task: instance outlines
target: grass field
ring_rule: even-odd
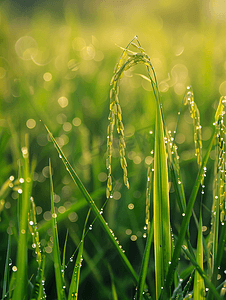
[[[152,4],[146,1],[125,1],[83,1],[76,4],[71,1],[58,2],[54,6],[48,1],[35,4],[18,1],[3,1],[0,5],[0,138],[1,169],[0,184],[0,230],[1,234],[0,257],[1,274],[0,281],[2,299],[148,299],[226,299],[225,209],[225,140],[224,105],[226,98],[226,63],[225,20],[226,8],[223,1],[158,1]]]

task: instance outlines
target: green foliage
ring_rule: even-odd
[[[225,243],[226,235],[225,216],[225,111],[224,32],[219,30],[219,40],[215,34],[214,24],[209,25],[208,33],[194,24],[189,28],[178,24],[172,29],[166,26],[167,18],[164,12],[171,5],[166,1],[159,11],[159,16],[143,16],[129,25],[136,29],[147,19],[151,32],[137,30],[142,41],[149,35],[152,42],[142,48],[136,35],[124,49],[110,79],[118,51],[112,44],[111,36],[122,46],[127,38],[122,36],[122,27],[117,27],[115,19],[112,29],[108,28],[108,37],[103,32],[103,18],[95,30],[95,36],[91,36],[89,29],[73,15],[69,3],[65,12],[65,20],[55,18],[45,11],[42,16],[35,13],[27,31],[24,20],[18,23],[9,18],[7,4],[1,4],[2,12],[0,18],[2,42],[0,57],[0,86],[1,108],[0,121],[1,155],[0,202],[1,258],[2,276],[0,280],[2,291],[2,299],[42,299],[51,297],[55,299],[163,299],[224,299],[226,290],[225,275]],[[119,20],[121,15],[127,16],[122,6],[119,14],[115,14]],[[106,103],[110,83],[110,106]],[[217,48],[213,42],[215,36]]]

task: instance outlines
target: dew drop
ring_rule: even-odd
[[[29,225],[33,226],[34,224],[34,222],[33,221],[29,221]]]
[[[185,213],[182,213],[183,218],[185,215]]]
[[[89,227],[89,230],[92,230],[92,223]]]
[[[17,271],[17,267],[15,266],[13,266],[12,269],[13,272],[16,272]]]
[[[103,209],[102,207],[99,213],[100,215],[103,214]]]
[[[73,262],[73,257],[71,257],[70,260],[70,262]]]

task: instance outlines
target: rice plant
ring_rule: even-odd
[[[51,162],[49,159],[49,201],[51,208],[51,219],[43,225],[37,226],[36,209],[35,202],[32,196],[32,175],[35,169],[36,161],[29,161],[29,144],[27,136],[21,151],[18,180],[11,178],[7,180],[0,190],[0,196],[7,191],[9,185],[16,187],[19,194],[16,237],[18,246],[16,264],[10,271],[9,264],[12,240],[10,231],[6,253],[4,275],[2,290],[2,299],[41,299],[48,298],[45,291],[45,274],[46,260],[49,254],[45,252],[45,247],[40,242],[40,236],[51,226],[53,248],[52,261],[53,266],[57,299],[84,299],[80,289],[80,279],[83,272],[82,263],[86,256],[86,240],[89,236],[91,231],[95,237],[95,225],[98,221],[102,228],[103,239],[111,244],[111,248],[120,261],[119,265],[125,269],[129,279],[133,281],[133,299],[139,300],[148,299],[164,300],[169,299],[225,299],[226,293],[225,270],[222,274],[220,267],[225,256],[226,227],[225,222],[226,217],[225,152],[225,128],[224,121],[226,97],[221,97],[215,114],[208,147],[204,150],[202,145],[201,124],[200,115],[192,88],[188,87],[182,100],[182,108],[178,115],[177,127],[173,133],[167,129],[157,77],[150,58],[141,46],[136,35],[123,50],[121,57],[115,67],[114,72],[110,85],[110,110],[108,115],[106,164],[107,172],[106,200],[100,207],[94,199],[105,192],[101,189],[90,194],[49,128],[45,125],[48,135],[68,173],[81,192],[82,198],[61,215],[57,215],[54,200],[54,176],[52,172]],[[125,251],[123,245],[109,225],[104,215],[104,209],[112,202],[115,180],[113,162],[113,153],[115,145],[114,131],[116,126],[118,149],[123,181],[128,193],[132,186],[129,182],[129,168],[127,164],[126,141],[122,116],[127,112],[123,112],[120,103],[120,85],[126,71],[132,70],[137,65],[145,65],[146,75],[139,75],[151,85],[150,97],[155,99],[155,121],[153,161],[147,170],[146,194],[144,216],[144,246],[138,272],[130,262],[129,253]],[[192,122],[194,134],[194,157],[197,164],[197,176],[189,197],[185,192],[182,173],[183,169],[180,165],[179,149],[176,143],[177,130],[180,126],[180,117],[185,110],[187,105]],[[69,213],[77,211],[82,208],[86,209],[86,215],[81,235],[77,246],[71,254],[69,262],[73,262],[76,257],[72,274],[68,280],[67,269],[69,264],[66,259],[68,231],[66,235],[63,250],[61,251],[58,232],[59,222],[67,217]],[[209,234],[204,236],[203,215],[207,175],[207,164],[213,147],[215,151],[215,156],[212,195],[212,209],[208,213],[211,220]],[[111,284],[111,299],[121,299],[118,295],[119,282],[110,262],[106,262]],[[28,248],[33,248],[35,255],[36,272],[28,278],[29,259]],[[191,240],[190,220],[195,220],[197,235],[197,241],[195,247]],[[175,226],[174,216],[171,209],[173,205],[179,209],[181,221],[179,228]],[[200,201],[198,216],[194,209],[194,204]],[[171,199],[170,190],[172,186],[176,196]],[[104,291],[104,282],[98,287]],[[91,225],[87,226],[92,214]],[[100,260],[105,257],[101,253]]]

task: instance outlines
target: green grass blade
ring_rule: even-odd
[[[66,250],[68,235],[68,229],[67,231],[65,240],[63,253],[62,266],[62,271],[63,269],[62,275],[64,281],[64,274],[65,268],[65,264]]]
[[[13,300],[22,300],[27,294],[27,290],[26,288],[28,284],[27,271],[28,262],[27,259],[27,245],[28,223],[28,213],[30,205],[30,196],[32,183],[32,179],[29,170],[29,161],[28,142],[28,138],[29,137],[25,136],[25,145],[22,149],[23,161],[23,177],[24,181],[22,187],[22,200],[20,212],[19,238],[18,244],[17,263],[16,286],[13,295]]]
[[[98,219],[104,230],[110,239],[129,272],[134,279],[137,284],[138,280],[138,277],[124,252],[117,242],[114,235],[113,234],[112,230],[110,229],[102,215],[101,211],[98,209],[95,203],[88,192],[84,186],[82,182],[70,164],[63,152],[60,148],[55,139],[47,127],[48,126],[45,126],[48,132],[50,137],[56,148],[66,168],[73,180],[78,186],[95,215]]]
[[[44,293],[43,284],[44,274],[45,260],[45,256],[42,256],[41,260],[41,264],[37,271],[37,273],[33,290],[31,296],[30,300],[39,300],[43,299],[45,294]]]
[[[194,300],[203,300],[204,298],[205,292],[205,288],[204,281],[202,277],[198,272],[196,269],[195,273],[194,282],[193,294]],[[203,240],[202,231],[202,214],[200,209],[200,216],[199,223],[198,236],[197,245],[196,260],[198,265],[203,269],[203,249],[202,238]]]
[[[112,299],[114,300],[118,300],[118,298],[115,285],[114,280],[114,278],[112,270],[109,264],[108,263],[108,267],[111,279],[112,296]]]
[[[170,288],[173,281],[173,275],[177,265],[179,256],[180,256],[181,249],[184,239],[188,226],[192,212],[192,211],[201,182],[202,181],[205,170],[206,164],[208,160],[210,152],[211,151],[215,136],[214,130],[205,156],[203,160],[202,165],[200,169],[193,189],[186,209],[185,215],[182,222],[180,231],[177,242],[175,247],[171,264],[169,268],[169,269],[164,287],[164,288],[161,294],[161,297],[165,297],[169,296],[170,292]],[[166,298],[162,298],[160,299],[164,299]]]
[[[146,274],[147,276],[148,265],[150,253],[151,244],[153,240],[154,228],[154,223],[152,219],[152,222],[150,230],[148,235],[145,249],[142,261],[142,264],[140,272],[138,285],[137,288],[137,300],[142,300],[143,298],[143,293],[145,284]]]
[[[66,299],[65,294],[63,287],[63,280],[62,276],[61,267],[60,254],[58,237],[56,215],[54,209],[54,194],[52,176],[51,166],[51,162],[49,160],[49,164],[50,184],[50,189],[51,203],[52,223],[53,244],[54,267],[56,283],[57,294],[58,300],[65,299]]]
[[[213,294],[215,297],[214,299],[218,300],[218,299],[220,300],[221,298],[216,288],[212,282],[208,279],[208,277],[203,270],[196,261],[187,249],[186,247],[182,247],[182,249],[186,255],[187,255],[191,262],[195,267],[196,269],[204,280],[204,281],[206,285]]]
[[[79,286],[80,272],[83,259],[83,253],[84,241],[84,237],[85,235],[87,222],[91,211],[91,208],[90,208],[87,215],[84,226],[82,235],[82,239],[80,244],[79,249],[77,256],[73,273],[69,290],[69,293],[68,300],[73,300],[71,299],[77,300],[78,298],[78,290]]]
[[[7,283],[9,276],[9,261],[11,250],[11,234],[9,234],[8,239],[7,252],[5,265],[4,274],[3,284],[2,299],[5,297],[7,288]]]
[[[154,239],[155,261],[155,269],[156,291],[156,299],[160,299],[159,298],[162,286],[163,287],[169,265],[171,262],[171,243],[170,222],[169,201],[168,178],[167,161],[164,136],[163,123],[159,103],[157,103],[156,116],[155,138],[154,171]]]

